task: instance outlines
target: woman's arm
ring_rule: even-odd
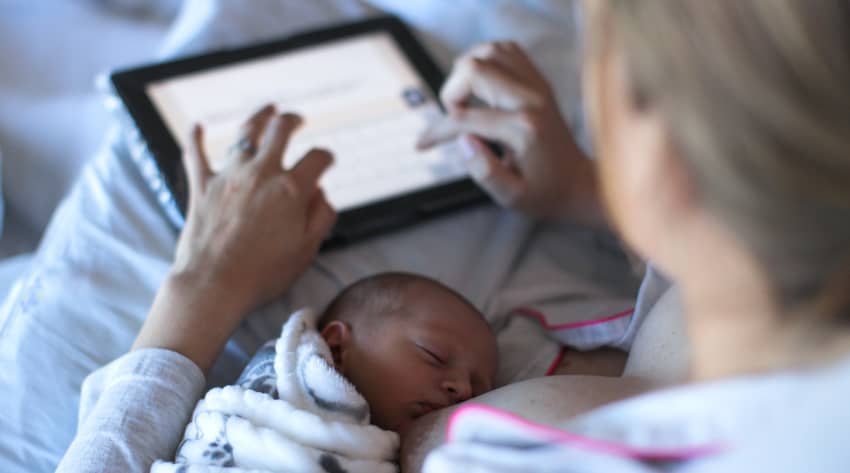
[[[311,261],[336,218],[317,182],[332,160],[328,152],[312,150],[289,171],[282,168],[282,158],[288,139],[301,122],[294,115],[277,115],[269,105],[252,116],[241,129],[242,137],[221,173],[213,174],[204,150],[202,129],[194,128],[184,160],[190,191],[187,221],[177,245],[174,266],[158,292],[150,312],[134,344],[133,351],[89,377],[83,387],[80,427],[59,468],[63,472],[147,472],[155,458],[171,458],[192,410],[204,387],[204,375],[247,312],[286,291]]]
[[[57,472],[66,473],[138,473],[147,472],[155,459],[172,457],[195,404],[202,393],[205,385],[203,374],[192,361],[172,351],[149,349],[130,353],[91,374],[83,384],[80,402],[80,416],[77,434],[58,466]]]

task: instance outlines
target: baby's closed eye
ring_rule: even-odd
[[[441,367],[446,365],[446,359],[442,356],[435,350],[424,345],[416,343],[416,345],[423,354],[428,361],[436,365]]]

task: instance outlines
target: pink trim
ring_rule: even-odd
[[[454,430],[461,417],[477,411],[517,425],[541,439],[559,444],[567,444],[599,453],[635,459],[657,461],[683,461],[718,453],[726,449],[722,445],[711,444],[700,446],[679,448],[681,449],[661,448],[657,449],[632,447],[624,444],[603,440],[595,439],[534,423],[513,414],[492,407],[479,404],[465,404],[454,411],[448,422],[446,438],[448,442],[454,441]]]
[[[558,354],[549,367],[545,373],[545,376],[549,376],[553,375],[565,356],[566,350],[567,350],[565,346],[562,346],[560,349]]]
[[[541,323],[546,330],[553,331],[567,330],[596,325],[609,322],[632,315],[635,312],[633,308],[604,318],[564,324],[556,325],[550,325],[543,313],[532,308],[523,307],[513,310],[514,314],[536,319]]]

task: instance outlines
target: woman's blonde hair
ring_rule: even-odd
[[[829,300],[831,316],[840,310],[850,322],[850,150],[850,0],[607,0],[596,16],[592,43],[612,42],[622,52],[635,103],[643,103],[660,111],[704,205],[728,224],[750,248],[767,271],[778,301],[791,309]]]

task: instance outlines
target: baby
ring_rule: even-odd
[[[353,384],[370,405],[373,425],[402,434],[412,421],[430,412],[474,397],[492,389],[497,367],[497,350],[496,339],[483,315],[461,295],[434,280],[404,273],[385,273],[358,281],[345,289],[331,302],[319,321],[319,330],[330,348],[336,369]]]
[[[497,367],[497,348],[495,336],[481,313],[459,294],[434,280],[406,273],[384,273],[355,282],[336,296],[320,316],[309,310],[296,311],[284,325],[281,337],[262,346],[233,386],[212,389],[198,404],[178,451],[176,463],[156,462],[151,471],[212,471],[224,467],[272,471],[394,471],[399,438],[416,419],[432,411],[455,404],[492,389]]]

